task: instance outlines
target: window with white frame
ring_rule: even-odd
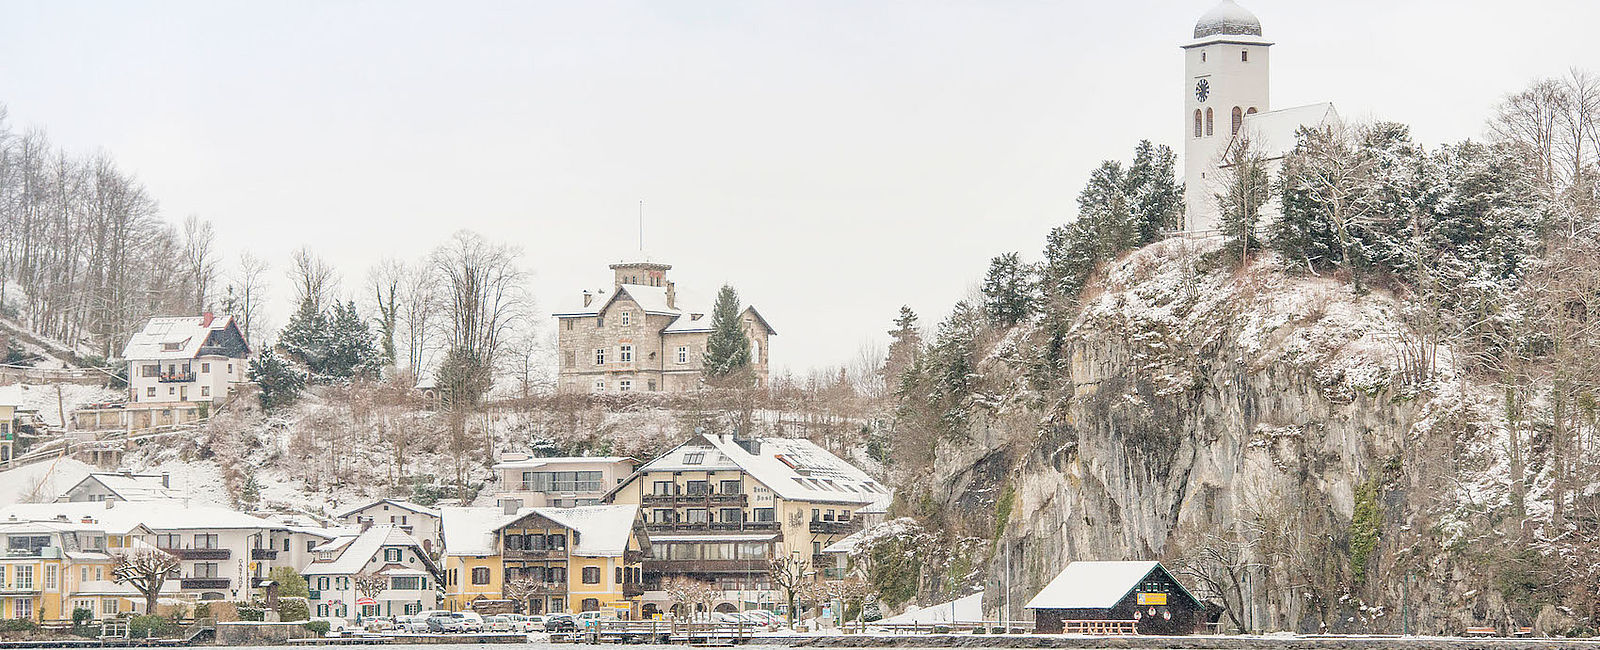
[[[201,396],[203,397],[210,396],[210,386],[201,386]]]
[[[23,620],[31,619],[33,615],[33,600],[25,598],[14,599],[14,614],[13,618]]]
[[[117,614],[119,609],[118,604],[118,600],[114,598],[107,598],[102,600],[102,613],[106,615],[113,615]]]
[[[594,349],[594,365],[605,365],[605,354],[606,350],[603,348]]]
[[[628,363],[633,361],[633,345],[621,345],[619,348],[619,363]]]
[[[596,380],[594,383],[594,390],[597,392],[601,392],[605,391],[606,385],[604,380]]]
[[[619,391],[630,391],[632,387],[632,379],[623,379],[619,381]]]
[[[632,319],[631,315],[631,311],[624,310],[620,312],[620,325],[625,327],[630,325]]]
[[[13,583],[13,587],[17,589],[32,589],[33,585],[33,571],[34,567],[31,565],[16,565]]]
[[[53,591],[58,589],[58,573],[59,569],[58,565],[52,564],[45,565],[44,589],[48,591]]]
[[[676,350],[676,363],[680,364],[684,364],[688,363],[688,356],[689,354],[687,346],[678,346]]]

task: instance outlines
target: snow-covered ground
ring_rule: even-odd
[[[0,404],[14,405],[23,410],[35,410],[50,427],[62,427],[64,416],[68,418],[73,411],[86,405],[123,399],[125,393],[121,390],[67,383],[49,385],[12,384],[0,387]]]

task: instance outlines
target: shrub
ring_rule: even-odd
[[[173,626],[169,618],[156,615],[134,616],[129,622],[129,635],[134,638],[163,637],[171,631]]]
[[[306,600],[294,598],[285,598],[280,600],[278,610],[282,621],[288,622],[309,620],[310,616],[310,609]]]
[[[259,622],[264,620],[264,609],[248,605],[239,605],[237,608],[239,620],[249,622]]]
[[[319,636],[325,635],[331,628],[330,622],[323,620],[317,621],[308,621],[301,626]]]
[[[31,620],[27,619],[4,619],[0,621],[0,632],[35,632],[39,630],[38,624]]]
[[[196,605],[193,615],[196,619],[205,618],[209,618],[213,616],[211,605],[211,603],[203,602]]]
[[[87,608],[78,607],[73,610],[72,615],[72,619],[74,627],[82,627],[93,618],[93,612]]]

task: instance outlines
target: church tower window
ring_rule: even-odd
[[[1249,62],[1248,55],[1248,50],[1241,50],[1241,62]]]
[[[1237,136],[1242,126],[1243,113],[1241,107],[1236,106],[1232,108],[1231,123],[1231,135]]]
[[[1207,53],[1202,51],[1201,54],[1201,60],[1202,62],[1206,62],[1207,58]]]
[[[1200,109],[1195,109],[1194,114],[1194,137],[1198,138],[1203,135],[1202,113]]]
[[[1213,127],[1214,123],[1213,119],[1214,115],[1212,107],[1205,110],[1205,136],[1211,136],[1214,132]]]

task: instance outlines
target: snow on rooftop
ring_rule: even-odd
[[[577,457],[534,457],[523,459],[501,461],[492,467],[497,470],[512,469],[530,469],[553,465],[598,463],[602,464],[629,463],[634,462],[634,458],[623,456],[599,456],[591,457],[579,456]]]
[[[132,360],[191,359],[197,357],[212,331],[226,330],[233,321],[232,316],[227,315],[201,316],[156,317],[149,320],[141,330],[133,335],[123,349],[122,358]]]
[[[1314,104],[1245,115],[1240,132],[1249,138],[1252,150],[1267,160],[1281,159],[1294,149],[1298,141],[1296,135],[1302,127],[1320,127],[1339,123],[1340,118],[1330,101]],[[1225,162],[1230,152],[1240,139],[1236,137],[1222,157]]]
[[[342,542],[343,549],[336,558],[328,561],[314,561],[300,573],[307,575],[352,575],[360,572],[379,555],[382,549],[390,547],[411,547],[418,557],[427,558],[416,539],[399,528],[390,524],[375,525],[353,537],[343,537],[319,547],[317,551],[332,550],[338,546],[329,546]]]
[[[1071,563],[1025,605],[1026,609],[1108,608],[1113,606],[1130,592],[1142,580],[1160,565],[1154,561],[1076,561]]]
[[[86,477],[79,484],[92,480],[99,483],[112,493],[127,501],[146,501],[160,499],[170,499],[183,498],[183,494],[168,487],[170,476],[143,474],[96,472]]]
[[[753,441],[754,453],[728,435],[703,435],[673,449],[643,466],[639,471],[700,471],[741,470],[785,499],[819,502],[867,505],[878,501],[891,492],[860,469],[803,438],[758,438]]]
[[[370,502],[360,506],[348,509],[335,517],[340,520],[368,509],[387,504],[410,511],[435,517],[440,517],[442,513],[438,509],[399,499],[386,498]]]
[[[514,514],[506,514],[501,507],[447,507],[441,509],[445,554],[457,556],[485,556],[498,554],[498,531],[527,516],[537,514],[578,533],[569,548],[570,555],[597,557],[622,556],[638,513],[638,505],[605,505],[567,508],[521,508]]]
[[[0,519],[7,519],[13,516],[22,520],[47,520],[65,516],[70,520],[80,520],[86,517],[105,524],[108,530],[127,531],[142,525],[152,530],[251,529],[277,529],[281,527],[272,522],[230,509],[217,506],[188,504],[174,500],[140,502],[69,502],[14,504],[0,509]]]
[[[925,607],[913,609],[899,615],[879,620],[876,624],[883,625],[940,623],[955,622],[971,622],[984,620],[982,609],[982,600],[984,592],[980,592],[954,600]]]

